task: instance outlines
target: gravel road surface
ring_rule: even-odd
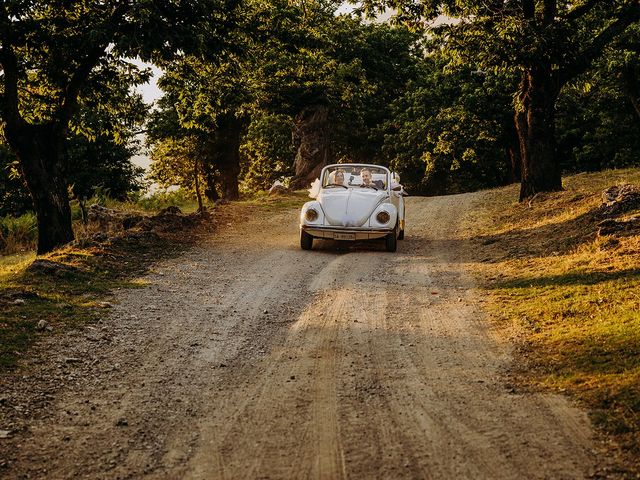
[[[0,440],[0,476],[7,478],[90,479],[286,479],[303,478],[402,479],[577,479],[592,476],[596,462],[588,417],[561,397],[520,392],[509,384],[505,375],[511,362],[510,345],[492,331],[468,265],[469,249],[461,219],[481,198],[482,193],[432,198],[407,198],[407,238],[399,243],[398,253],[386,253],[382,244],[343,245],[318,241],[311,252],[298,247],[297,212],[293,210],[259,218],[247,207],[233,205],[235,220],[219,227],[209,240],[179,257],[157,263],[143,288],[117,291],[111,316],[98,324],[41,343],[20,378],[5,377],[1,405],[19,432]]]

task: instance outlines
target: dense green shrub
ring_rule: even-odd
[[[17,217],[9,215],[0,218],[0,251],[4,254],[9,254],[27,250],[34,249],[37,239],[37,221],[34,213],[29,212]]]
[[[195,195],[191,192],[182,188],[169,191],[163,190],[154,192],[154,193],[142,196],[135,196],[131,197],[131,201],[138,207],[143,210],[149,212],[156,212],[170,206],[176,206],[184,210],[189,210],[195,207]]]
[[[293,163],[295,152],[291,133],[293,120],[286,115],[266,114],[257,115],[250,124],[241,146],[241,168],[242,188],[246,191],[266,190],[277,180],[289,176],[294,174]]]

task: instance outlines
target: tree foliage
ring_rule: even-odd
[[[68,181],[65,177],[65,144],[70,132],[98,136],[87,121],[76,116],[82,104],[89,106],[92,98],[98,101],[92,105],[99,111],[102,106],[118,107],[119,103],[100,101],[106,97],[113,100],[113,91],[124,87],[115,80],[125,71],[135,70],[124,58],[163,59],[200,48],[216,49],[224,37],[224,32],[233,21],[234,0],[218,2],[205,0],[188,2],[166,0],[64,1],[55,0],[28,2],[4,1],[0,6],[0,64],[2,71],[0,109],[6,141],[19,160],[21,172],[28,186],[38,218],[38,252],[44,253],[71,240],[73,236],[67,191]]]
[[[398,20],[416,29],[362,21],[357,15],[337,14],[338,2],[203,0],[188,2],[166,0],[72,1],[49,0],[36,2],[6,1],[0,8],[0,108],[5,146],[0,148],[4,176],[0,187],[5,209],[24,210],[22,190],[26,184],[38,216],[42,252],[71,239],[68,194],[86,198],[99,186],[118,196],[139,187],[138,173],[127,161],[134,152],[133,134],[147,118],[154,179],[163,185],[178,184],[192,189],[197,179],[210,199],[237,197],[239,182],[247,189],[266,188],[277,178],[294,175],[302,186],[324,161],[355,161],[389,163],[415,193],[451,193],[499,185],[522,177],[521,197],[561,187],[560,172],[622,166],[636,163],[640,134],[640,48],[638,0],[509,0],[487,1],[421,0],[366,0],[359,10],[370,12],[390,6],[396,9]],[[164,96],[151,116],[132,88],[145,82],[150,74],[131,63],[135,56],[162,66]],[[450,20],[426,26],[427,22],[443,15]]]
[[[167,94],[160,113],[167,119],[154,121],[159,125],[172,120],[177,122],[176,128],[207,137],[219,135],[221,126],[217,119],[233,117],[240,120],[237,126],[251,125],[239,132],[248,139],[242,149],[245,174],[253,175],[262,170],[262,179],[278,177],[289,168],[279,154],[273,157],[274,175],[266,175],[263,166],[267,157],[256,150],[257,140],[279,146],[280,152],[291,151],[291,145],[286,145],[280,125],[266,129],[265,117],[278,121],[291,118],[290,126],[304,135],[306,130],[298,125],[317,110],[327,112],[319,127],[326,131],[317,138],[325,145],[311,145],[310,150],[325,149],[332,160],[380,161],[383,135],[379,127],[390,114],[391,102],[401,94],[407,82],[415,73],[417,35],[404,28],[365,23],[349,15],[336,15],[334,3],[299,4],[277,0],[272,2],[247,2],[237,30],[232,33],[234,47],[225,55],[213,59],[205,57],[184,57],[165,65],[165,74],[160,84]],[[255,177],[245,181],[245,185],[266,184]],[[203,166],[221,161],[212,162],[210,151],[209,158],[203,158]],[[269,132],[276,136],[268,140],[265,135]],[[165,131],[164,139],[175,134]],[[207,153],[201,149],[199,155]]]
[[[386,124],[386,137],[383,151],[393,168],[399,171],[407,186],[412,192],[432,195],[436,194],[455,193],[504,184],[513,179],[514,175],[512,160],[509,154],[517,141],[513,127],[510,90],[513,86],[513,78],[503,75],[489,74],[469,66],[449,68],[446,60],[436,47],[422,62],[419,78],[408,86],[404,95],[393,103],[393,115]]]
[[[265,112],[257,112],[253,116],[240,148],[241,158],[241,177],[243,182],[242,186],[247,191],[266,190],[271,187],[276,180],[282,180],[294,175],[293,162],[295,151],[291,135],[293,119],[285,114],[273,114]]]
[[[19,216],[31,210],[32,206],[28,191],[20,175],[16,158],[8,148],[0,142],[0,218],[8,215]]]
[[[456,20],[431,28],[431,32],[441,39],[441,48],[449,53],[454,64],[470,63],[496,73],[519,74],[520,80],[514,94],[515,125],[519,140],[522,177],[521,200],[540,191],[561,189],[560,164],[556,141],[555,118],[556,102],[562,88],[582,74],[600,57],[604,49],[623,34],[630,25],[637,24],[640,14],[640,5],[637,0],[577,1],[564,0],[476,1],[432,0],[409,1],[403,0],[364,0],[364,11],[390,7],[396,8],[399,19],[416,23],[434,20],[440,15],[446,15]]]

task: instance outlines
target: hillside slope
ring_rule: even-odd
[[[611,225],[619,225],[640,213],[640,205],[637,201],[619,209],[603,207],[602,191],[612,186],[628,183],[640,186],[640,168],[571,176],[565,179],[565,191],[537,196],[531,202],[518,204],[516,186],[486,192],[485,202],[468,220],[467,225],[475,259],[474,268],[489,299],[488,308],[498,326],[510,335],[518,350],[514,377],[522,387],[569,393],[589,409],[595,424],[612,434],[621,447],[620,454],[637,475],[640,455],[640,230],[637,226],[615,232]]]

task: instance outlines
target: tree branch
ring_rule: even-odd
[[[3,1],[3,6],[0,18],[0,31],[2,32],[0,38],[0,65],[2,65],[4,81],[4,89],[2,97],[3,111],[4,120],[10,125],[17,125],[23,121],[20,115],[19,110],[18,75],[18,61],[14,50],[12,34],[11,21],[6,6]]]
[[[109,17],[105,19],[100,28],[104,29],[104,34],[100,40],[90,47],[88,52],[73,73],[66,86],[62,100],[58,116],[58,120],[64,125],[69,121],[74,113],[78,103],[78,96],[81,88],[104,53],[109,44],[112,40],[112,35],[116,32],[121,21],[131,6],[128,0],[118,4]]]
[[[621,9],[614,21],[594,38],[590,45],[586,47],[583,51],[575,55],[575,60],[563,68],[559,70],[558,75],[559,86],[561,87],[573,78],[587,70],[595,59],[600,55],[606,46],[629,26],[640,19],[640,2],[637,0],[633,0]]]
[[[572,22],[576,20],[590,12],[601,0],[587,0],[583,4],[576,7],[569,11],[563,18],[567,21]]]

